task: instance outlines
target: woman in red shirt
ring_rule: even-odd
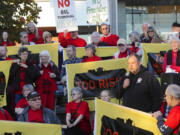
[[[83,93],[82,94],[82,89],[78,87],[76,87],[71,90],[72,101],[67,104],[66,107],[66,122],[68,127],[67,134],[68,135],[90,135],[91,131],[90,121],[89,119],[90,115],[90,111],[88,105],[88,103],[84,101],[82,101],[82,97]]]
[[[0,44],[2,46],[13,46],[13,43],[9,40],[8,36],[8,32],[4,31],[2,34],[2,40]]]
[[[37,28],[34,24],[34,23],[31,22],[27,24],[27,26],[28,38],[29,42],[35,42],[37,44],[44,44],[43,37],[43,31]]]
[[[90,44],[85,47],[86,53],[87,56],[81,61],[83,62],[87,62],[98,61],[102,60],[100,57],[96,56],[96,49],[94,45]]]
[[[170,43],[172,48],[172,50],[170,50],[165,54],[163,66],[163,72],[167,72],[166,71],[167,66],[179,73],[180,73],[180,49],[179,51],[180,45],[180,41],[179,39],[174,37],[174,39],[173,37]]]

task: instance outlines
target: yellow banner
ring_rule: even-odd
[[[62,132],[61,125],[49,124],[30,123],[20,122],[1,121],[0,122],[0,134],[3,135],[5,133],[10,133],[14,134],[18,132],[19,132],[23,133],[20,135],[62,135]]]
[[[97,70],[97,68],[102,67],[104,71],[111,70],[120,69],[125,68],[123,69],[127,69],[128,65],[127,60],[127,58],[121,58],[123,59],[112,60],[108,60],[92,62],[83,63],[73,64],[68,64],[66,65],[67,77],[68,96],[68,100],[71,101],[72,99],[71,94],[71,90],[74,86],[74,79],[76,74],[83,73],[87,73],[89,69],[90,70]],[[90,100],[86,101],[89,103],[90,110],[93,111],[94,109],[94,100]],[[117,102],[116,100],[115,102]]]
[[[38,45],[34,45],[28,46],[30,45],[24,46],[27,47],[29,51],[31,51],[32,54],[36,54],[34,53],[38,54],[42,51],[44,50],[48,50],[51,56],[52,61],[57,65],[58,65],[58,44],[56,43],[52,43],[54,44],[46,44]],[[11,47],[7,47],[8,51],[8,56],[11,55],[17,55],[19,47],[20,46],[9,46]]]
[[[0,64],[0,94],[1,92],[0,99],[0,107],[5,106],[6,106],[6,90],[8,82],[9,76],[9,72],[12,62],[13,61],[1,61]]]
[[[118,52],[118,48],[116,47],[98,47],[97,49],[96,47],[96,52],[97,56],[102,57],[114,56],[114,53]],[[79,58],[83,58],[81,57],[86,56],[85,48],[79,47],[81,48],[76,48],[76,56]],[[65,51],[63,51],[64,53],[64,60],[68,59],[67,54],[66,48],[62,49]]]
[[[123,128],[125,128],[129,127],[129,130],[131,130],[130,126],[132,126],[136,128],[139,128],[138,130],[138,133],[141,131],[139,129],[140,129],[144,130],[147,132],[151,132],[155,135],[161,135],[161,134],[157,126],[157,120],[150,115],[152,114],[144,113],[144,112],[133,109],[115,104],[106,102],[99,99],[96,99],[95,102],[96,109],[95,124],[95,133],[96,135],[109,134],[114,135],[118,135],[124,131],[120,129],[120,126],[122,126],[122,121],[124,126],[125,125],[127,126]],[[133,121],[132,122],[132,124],[128,123],[129,120]]]
[[[168,44],[160,44],[148,43],[144,44],[143,42],[142,47],[144,52],[143,63],[144,66],[147,67],[148,59],[148,53],[160,53],[160,51],[167,51],[171,49],[170,45]]]

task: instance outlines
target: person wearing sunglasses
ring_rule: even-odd
[[[59,119],[53,111],[49,109],[42,106],[41,102],[41,98],[39,94],[35,91],[33,91],[29,93],[27,97],[28,106],[25,108],[23,112],[19,115],[18,120],[18,121],[27,122],[43,123],[54,124],[59,124],[61,123]]]

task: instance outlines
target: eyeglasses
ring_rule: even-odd
[[[28,101],[40,101],[41,100],[40,96],[39,98],[35,98]]]
[[[102,30],[107,30],[108,28],[107,26],[106,28],[102,28]]]

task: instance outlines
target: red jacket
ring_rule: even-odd
[[[86,57],[86,58],[81,61],[83,62],[90,62],[103,60],[101,58],[95,55],[91,57],[89,58],[90,57]]]
[[[73,38],[68,39],[62,38],[61,41],[61,46],[65,48],[69,45],[74,45],[76,47],[85,47],[87,43],[86,42],[84,39],[78,37],[75,39],[71,39]]]
[[[0,120],[7,120],[14,121],[12,117],[6,110],[1,108],[0,111]]]
[[[39,29],[38,30],[39,38],[37,41],[35,33],[29,33],[28,36],[28,41],[31,42],[35,42],[37,44],[44,44],[43,35],[43,31]]]
[[[27,102],[26,98],[22,98],[16,105],[16,108],[26,108],[28,106],[28,102]]]
[[[119,38],[120,37],[114,34],[110,34],[110,35],[106,37],[104,36],[101,37],[101,41],[106,43],[110,45],[108,46],[117,46],[117,42]]]

